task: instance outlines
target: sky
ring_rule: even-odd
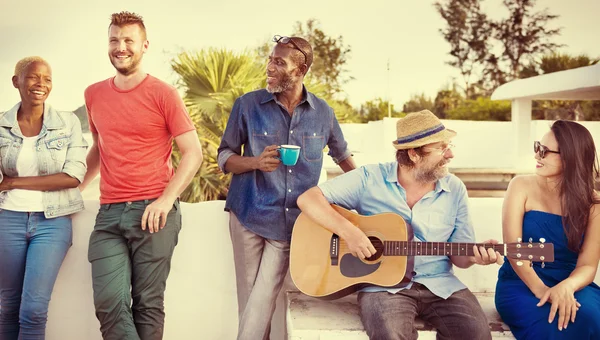
[[[311,18],[319,19],[323,32],[334,37],[341,35],[352,50],[346,68],[355,79],[344,85],[344,96],[356,107],[366,101],[379,97],[390,100],[398,110],[411,95],[423,93],[432,97],[459,76],[456,70],[444,63],[449,60],[449,46],[438,31],[446,25],[433,6],[434,1],[416,0],[305,0],[300,2],[256,0],[252,1],[236,0],[205,1],[173,0],[118,1],[60,0],[38,1],[0,0],[0,111],[6,111],[19,101],[18,91],[12,87],[11,79],[16,62],[25,56],[40,55],[52,65],[54,86],[48,102],[59,110],[73,110],[83,104],[83,92],[88,85],[113,76],[115,72],[108,58],[107,29],[111,14],[123,10],[133,11],[143,16],[148,31],[149,49],[143,61],[145,71],[174,85],[177,79],[168,62],[180,51],[192,51],[210,47],[226,48],[236,51],[251,49],[269,41],[274,34],[290,35],[296,21],[305,22]],[[551,13],[561,15],[552,26],[563,27],[562,35],[554,41],[568,45],[559,51],[574,54],[585,53],[593,57],[600,57],[600,45],[597,41],[600,30],[600,0],[538,0],[537,9],[548,8]],[[482,5],[488,15],[498,18],[506,15],[500,0],[486,0]]]

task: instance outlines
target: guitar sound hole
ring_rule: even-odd
[[[368,237],[371,242],[376,250],[376,253],[374,254],[370,257],[365,260],[369,261],[374,261],[379,259],[383,254],[384,249],[384,245],[382,241],[376,237],[370,236]]]

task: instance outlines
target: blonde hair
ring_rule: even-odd
[[[133,25],[135,24],[139,26],[143,33],[145,40],[146,36],[146,29],[143,20],[142,16],[135,13],[126,11],[123,11],[118,13],[113,13],[111,16],[111,22],[109,27],[113,25],[120,27],[128,25]]]
[[[49,66],[49,63],[44,59],[38,56],[29,56],[31,57],[26,57],[18,61],[15,67],[14,76],[20,77],[25,70],[26,70],[28,66],[35,62],[43,63],[44,64],[48,66]]]

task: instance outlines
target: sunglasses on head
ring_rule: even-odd
[[[272,41],[276,43],[286,44],[291,43],[295,49],[299,51],[303,54],[305,62],[303,63],[306,64],[307,62],[307,54],[296,44],[292,38],[285,36],[275,35]]]
[[[535,141],[534,144],[534,152],[538,154],[539,155],[541,159],[545,158],[547,152],[553,153],[560,154],[560,152],[551,150],[547,147],[543,145],[538,141]]]

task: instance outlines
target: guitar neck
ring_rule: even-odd
[[[505,246],[504,244],[498,244],[462,243],[434,242],[400,241],[384,241],[384,250],[383,255],[388,256],[469,256],[473,256],[473,246],[484,247],[486,250],[491,248],[503,255],[506,255]]]

